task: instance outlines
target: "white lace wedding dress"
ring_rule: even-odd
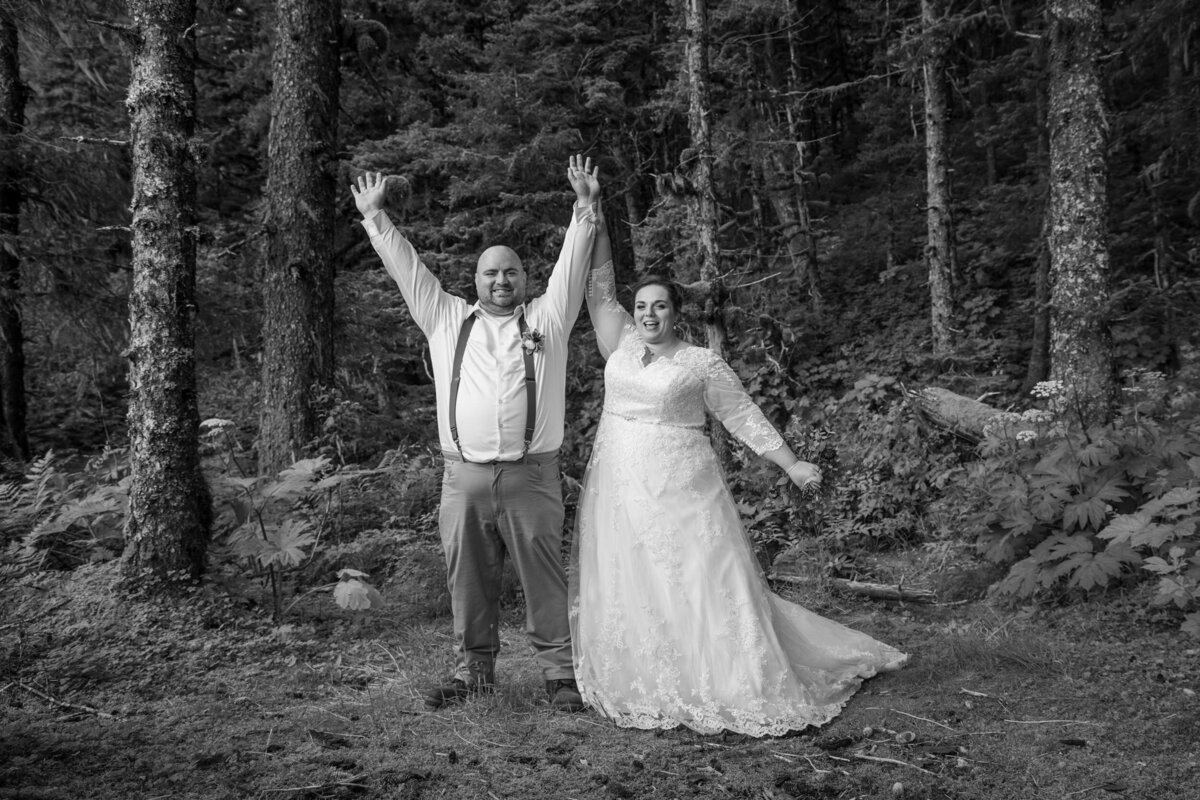
[[[822,724],[836,716],[863,679],[903,664],[907,657],[897,649],[775,596],[767,587],[704,429],[706,409],[758,454],[778,448],[783,440],[747,395],[733,370],[709,349],[687,346],[671,357],[642,364],[644,346],[629,317],[613,298],[611,267],[593,271],[589,308],[606,361],[604,406],[580,500],[571,577],[571,618],[576,677],[585,701],[623,727],[668,728],[682,724],[705,734],[726,730],[762,737]]]

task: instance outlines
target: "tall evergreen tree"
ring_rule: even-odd
[[[939,0],[920,0],[923,34],[923,73],[925,122],[927,237],[925,247],[925,258],[928,274],[931,308],[931,330],[934,355],[944,355],[950,351],[955,341],[955,253],[950,194],[948,158],[949,152],[947,115],[946,60],[949,37],[945,29],[944,10]]]
[[[1101,15],[1098,0],[1051,0],[1048,7],[1050,18],[1049,91],[1050,196],[1049,247],[1052,279],[1051,376],[1063,383],[1083,419],[1091,424],[1109,419],[1115,398],[1112,345],[1108,322],[1109,278],[1106,118],[1098,68],[1100,53]]]
[[[274,471],[298,458],[301,449],[319,433],[314,401],[320,388],[332,386],[334,366],[333,338],[334,286],[333,253],[339,77],[338,47],[341,10],[339,0],[277,0],[273,63],[272,116],[268,148],[269,170],[267,185],[267,254],[263,284],[264,299],[261,425],[259,435],[259,470]]]
[[[199,463],[194,341],[196,238],[195,221],[196,183],[192,141],[195,121],[194,0],[129,0],[133,44],[132,69],[127,101],[130,116],[133,171],[132,221],[133,285],[129,300],[130,328],[130,380],[129,425],[131,482],[123,569],[128,576],[148,571],[162,579],[183,570],[197,577],[203,569],[211,522],[211,502]]]
[[[0,455],[24,460],[30,456],[26,425],[24,338],[21,316],[21,261],[19,255],[19,227],[23,174],[18,137],[24,125],[25,90],[21,81],[18,30],[10,10],[0,6]]]
[[[1048,176],[1049,151],[1047,129],[1047,89],[1045,81],[1038,81],[1034,89],[1035,123],[1035,159],[1042,199],[1042,223],[1038,245],[1035,249],[1034,286],[1032,309],[1032,327],[1030,339],[1030,354],[1025,377],[1019,395],[1027,397],[1036,384],[1050,378],[1051,303],[1051,260],[1049,250],[1049,234],[1051,219],[1051,207],[1049,203]],[[1035,42],[1032,49],[1037,67],[1044,73],[1047,66],[1047,46],[1044,35]]]

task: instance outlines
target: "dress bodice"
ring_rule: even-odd
[[[737,375],[720,357],[707,348],[686,345],[671,355],[644,364],[645,343],[630,323],[621,334],[619,345],[609,358],[605,370],[605,412],[629,420],[652,424],[688,428],[703,428],[707,412],[712,414],[735,436],[760,455],[783,445],[782,438],[745,391]]]
[[[656,359],[643,365],[639,339],[629,338],[629,346],[622,346],[608,361],[605,371],[606,394],[604,407],[607,412],[627,419],[657,424],[685,427],[703,427],[705,420],[702,379],[701,348],[686,347],[670,357]]]

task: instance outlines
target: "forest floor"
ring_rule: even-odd
[[[1176,621],[1143,613],[1145,597],[1134,591],[1074,606],[1006,608],[981,600],[904,605],[833,594],[817,583],[801,591],[781,585],[781,594],[911,652],[907,668],[869,680],[837,719],[817,730],[780,738],[620,730],[596,713],[560,714],[549,707],[523,637],[519,603],[506,610],[498,693],[456,709],[429,714],[420,703],[420,690],[449,674],[450,623],[440,591],[440,559],[427,545],[414,549],[404,574],[381,588],[390,605],[358,616],[337,609],[327,594],[293,608],[285,625],[273,625],[262,608],[232,601],[211,585],[181,603],[117,595],[112,563],[0,583],[0,798],[42,799],[297,798],[668,798],[1018,800],[1200,798],[1200,643],[1178,632]]]

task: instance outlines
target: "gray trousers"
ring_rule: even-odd
[[[494,682],[494,660],[501,646],[498,632],[499,598],[505,554],[510,554],[524,593],[526,608],[526,631],[546,681],[573,677],[565,572],[560,558],[564,512],[557,450],[549,453],[528,454],[523,462],[467,463],[456,453],[446,452],[439,520],[454,621],[456,677],[471,682]]]

